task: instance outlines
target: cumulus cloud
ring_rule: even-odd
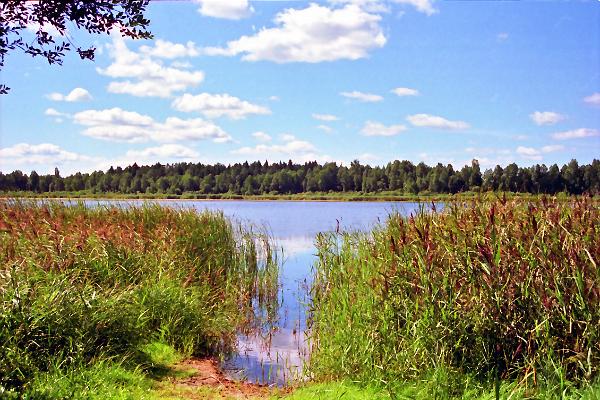
[[[572,130],[554,133],[552,136],[554,139],[561,140],[574,139],[600,136],[600,131],[596,129],[582,128]]]
[[[354,4],[358,6],[362,9],[372,13],[388,13],[391,11],[390,9],[384,0],[329,0],[329,3],[336,5]]]
[[[70,92],[66,95],[56,92],[51,93],[47,95],[47,98],[54,101],[77,102],[87,101],[92,100],[92,96],[87,90],[83,88],[77,87]]]
[[[147,56],[153,57],[170,59],[186,57],[194,57],[199,55],[200,51],[192,41],[188,41],[185,45],[183,44],[157,39],[154,43],[154,48],[146,45],[140,47],[139,49],[141,53]]]
[[[356,100],[363,102],[379,102],[383,101],[383,97],[379,95],[369,93],[365,93],[358,91],[353,91],[351,92],[341,92],[340,95],[344,97]]]
[[[517,154],[525,158],[533,160],[541,160],[544,153],[549,153],[563,150],[565,146],[557,145],[548,145],[538,149],[532,147],[518,146],[516,150]]]
[[[596,105],[600,105],[600,92],[596,92],[584,98],[583,101],[589,104]]]
[[[71,116],[67,113],[60,112],[57,110],[53,108],[47,108],[44,113],[46,116],[59,117],[68,117]]]
[[[419,95],[419,91],[415,89],[407,88],[403,87],[394,88],[391,92],[397,95],[402,97],[405,96],[417,96]]]
[[[321,114],[313,113],[312,116],[313,118],[321,121],[330,122],[339,120],[339,118],[337,116],[329,114]]]
[[[548,153],[560,151],[564,150],[564,146],[562,145],[546,145],[541,148],[541,152],[544,153]]]
[[[415,114],[407,117],[407,119],[413,126],[452,130],[461,130],[469,128],[471,126],[469,124],[463,121],[452,121],[439,116],[437,116],[426,114]]]
[[[88,157],[72,152],[67,151],[54,144],[46,143],[36,144],[20,143],[9,147],[0,148],[0,158],[5,162],[13,164],[45,164],[50,163],[61,164],[65,162],[81,161],[89,159]]]
[[[381,160],[381,158],[371,153],[364,153],[356,157],[360,160],[358,161],[366,162],[370,162],[377,161]]]
[[[386,126],[379,122],[367,121],[361,130],[361,134],[365,136],[382,136],[386,137],[398,135],[400,133],[406,130],[406,127],[402,124]]]
[[[257,61],[266,60],[278,63],[299,62],[316,63],[344,59],[355,60],[367,57],[370,50],[383,47],[387,41],[379,24],[381,16],[369,13],[357,5],[349,4],[341,8],[330,8],[312,2],[307,8],[301,9],[288,8],[277,14],[274,19],[275,27],[262,29],[252,36],[243,36],[236,40],[228,42],[225,47],[208,47],[204,49],[205,54],[211,55],[233,56],[241,54],[244,61]]]
[[[215,142],[223,142],[230,141],[231,137],[217,125],[199,118],[193,119],[182,119],[174,117],[169,117],[162,123],[155,121],[152,117],[135,112],[127,111],[117,108],[101,110],[86,110],[73,115],[73,122],[87,127],[81,132],[87,136],[99,139],[121,142],[145,142],[150,140],[162,142],[168,142],[184,140],[204,140],[211,139]]]
[[[254,147],[243,147],[232,151],[233,154],[246,155],[261,155],[274,153],[281,154],[286,154],[307,153],[314,152],[316,149],[312,143],[300,140],[287,141],[283,144],[278,144],[270,145],[260,144]]]
[[[433,0],[392,0],[394,3],[412,5],[418,11],[427,15],[430,16],[438,12],[438,11],[433,5]]]
[[[541,111],[536,111],[529,115],[531,120],[538,126],[545,125],[553,125],[557,123],[566,119],[564,115],[554,112],[550,111],[539,112]]]
[[[187,159],[194,159],[199,157],[199,153],[196,151],[186,146],[175,144],[167,144],[159,146],[146,148],[141,150],[130,150],[126,152],[126,157],[137,159],[146,159],[159,158],[164,159],[168,158]]]
[[[175,44],[163,41],[159,42],[153,48],[144,46],[139,54],[128,49],[125,40],[117,35],[113,35],[113,41],[109,48],[109,54],[113,61],[107,68],[97,68],[98,73],[112,78],[127,79],[110,82],[107,90],[112,93],[128,94],[140,97],[169,97],[175,92],[182,91],[190,87],[199,85],[204,79],[204,73],[200,71],[190,71],[172,66],[165,66],[159,58],[174,58],[184,56],[190,56],[194,48],[187,45],[179,47]]]
[[[313,161],[311,160],[329,161],[331,157],[321,154],[313,144],[307,141],[298,139],[294,136],[289,134],[281,135],[281,144],[259,144],[253,147],[247,146],[231,151],[232,154],[250,157],[252,158],[263,157],[273,160],[277,160],[292,159],[298,162]]]
[[[252,133],[252,135],[256,140],[263,142],[268,142],[272,140],[272,137],[264,132],[260,131],[259,131]]]
[[[247,0],[195,0],[195,2],[200,4],[200,8],[198,10],[202,15],[217,18],[237,20],[250,16],[254,11]]]
[[[197,95],[186,94],[175,99],[172,103],[172,107],[178,111],[189,112],[197,112],[201,113],[208,118],[216,118],[226,116],[232,119],[243,119],[250,115],[261,115],[270,114],[271,112],[268,108],[247,102],[228,94],[216,94],[202,93]]]
[[[326,125],[322,124],[317,126],[317,129],[319,129],[327,133],[332,133],[334,129]]]

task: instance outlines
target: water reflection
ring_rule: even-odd
[[[264,337],[258,336],[238,336],[238,353],[224,363],[223,367],[226,374],[236,379],[244,379],[263,384],[274,384],[281,386],[291,381],[300,379],[302,371],[302,365],[308,354],[308,344],[305,336],[306,318],[307,292],[310,276],[309,271],[314,259],[314,237],[290,237],[276,239],[276,245],[282,249],[283,257],[281,284],[279,318],[277,326]]]

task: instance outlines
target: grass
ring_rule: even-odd
[[[148,390],[146,378],[163,377],[176,355],[222,355],[234,349],[236,332],[241,329],[251,329],[276,312],[278,276],[276,261],[266,237],[233,225],[221,214],[150,206],[121,208],[102,206],[88,208],[82,204],[70,206],[52,202],[39,203],[12,201],[0,204],[0,395],[30,398],[112,398],[131,398],[119,389],[138,387],[142,391]]]
[[[473,389],[464,391],[460,396],[451,396],[445,392],[437,390],[432,386],[432,381],[408,382],[397,384],[387,388],[373,385],[366,386],[349,381],[335,381],[324,383],[309,384],[295,390],[291,395],[282,397],[274,396],[273,399],[300,400],[361,400],[365,399],[380,400],[416,400],[447,399],[452,398],[466,400],[495,400],[495,390],[484,391]],[[600,400],[600,384],[590,385],[580,390],[576,390],[569,393],[560,393],[542,388],[538,388],[535,393],[517,384],[503,382],[498,394],[501,399],[521,400],[531,399]]]
[[[398,397],[414,386],[414,398],[498,398],[509,392],[532,398],[578,397],[594,385],[600,371],[600,224],[600,207],[589,198],[572,199],[566,202],[543,197],[527,202],[504,200],[482,201],[447,204],[443,212],[431,213],[424,210],[409,218],[393,214],[386,223],[369,234],[351,233],[320,235],[317,240],[318,257],[312,294],[311,319],[312,352],[308,370],[314,380],[324,382],[351,380],[360,386],[384,388]],[[598,384],[590,390],[592,398],[598,393]]]

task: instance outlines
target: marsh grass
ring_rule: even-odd
[[[61,377],[62,381],[80,383],[93,378],[94,371],[104,371],[103,365],[116,366],[113,372],[123,371],[124,380],[135,381],[140,373],[146,376],[160,373],[160,366],[149,355],[148,346],[157,341],[184,355],[223,355],[234,349],[237,330],[263,324],[255,319],[275,314],[277,303],[278,270],[266,236],[234,225],[221,214],[147,205],[140,207],[86,206],[81,203],[68,206],[57,202],[42,203],[11,201],[0,204],[0,393],[22,395],[46,380]]]
[[[517,397],[579,397],[598,377],[600,363],[600,206],[587,198],[573,199],[567,202],[544,197],[530,202],[497,200],[447,204],[442,212],[430,212],[426,208],[407,218],[393,213],[386,223],[369,233],[324,234],[317,238],[318,256],[312,293],[310,333],[313,346],[308,371],[315,380],[326,381],[349,379],[363,385],[374,385],[399,394],[412,385],[432,398],[476,398],[486,392],[499,399],[507,389]]]

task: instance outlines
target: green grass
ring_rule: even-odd
[[[526,202],[500,200],[448,204],[442,213],[419,212],[411,219],[392,214],[386,224],[368,234],[352,233],[319,235],[317,242],[319,259],[312,291],[312,352],[308,370],[311,377],[321,382],[350,380],[364,387],[383,387],[399,395],[405,391],[404,382],[417,382],[415,389],[435,398],[475,398],[499,391],[514,384],[528,396],[551,398],[562,395],[573,397],[590,385],[600,372],[600,226],[600,206],[585,197],[562,202],[548,197]]]
[[[336,400],[340,399],[351,400],[361,400],[365,399],[380,400],[419,400],[442,399],[483,400],[495,400],[495,391],[482,391],[475,388],[464,390],[459,397],[451,396],[446,392],[435,387],[431,381],[396,383],[390,387],[370,386],[365,387],[349,381],[309,384],[295,390],[291,395],[280,397],[274,395],[273,399],[300,400]],[[521,400],[532,399],[593,400],[600,400],[600,384],[592,385],[580,390],[576,390],[564,395],[551,389],[539,388],[533,391],[513,383],[503,383],[499,392],[501,399]]]
[[[127,398],[125,387],[138,387],[143,391],[147,389],[146,378],[163,378],[177,357],[196,355],[223,355],[232,350],[238,330],[258,326],[277,309],[278,269],[266,237],[233,225],[222,214],[181,210],[152,206],[120,208],[104,207],[87,208],[83,204],[68,206],[53,202],[45,203],[12,202],[0,204],[0,382],[0,393],[11,392],[36,398],[69,398],[73,396]]]

